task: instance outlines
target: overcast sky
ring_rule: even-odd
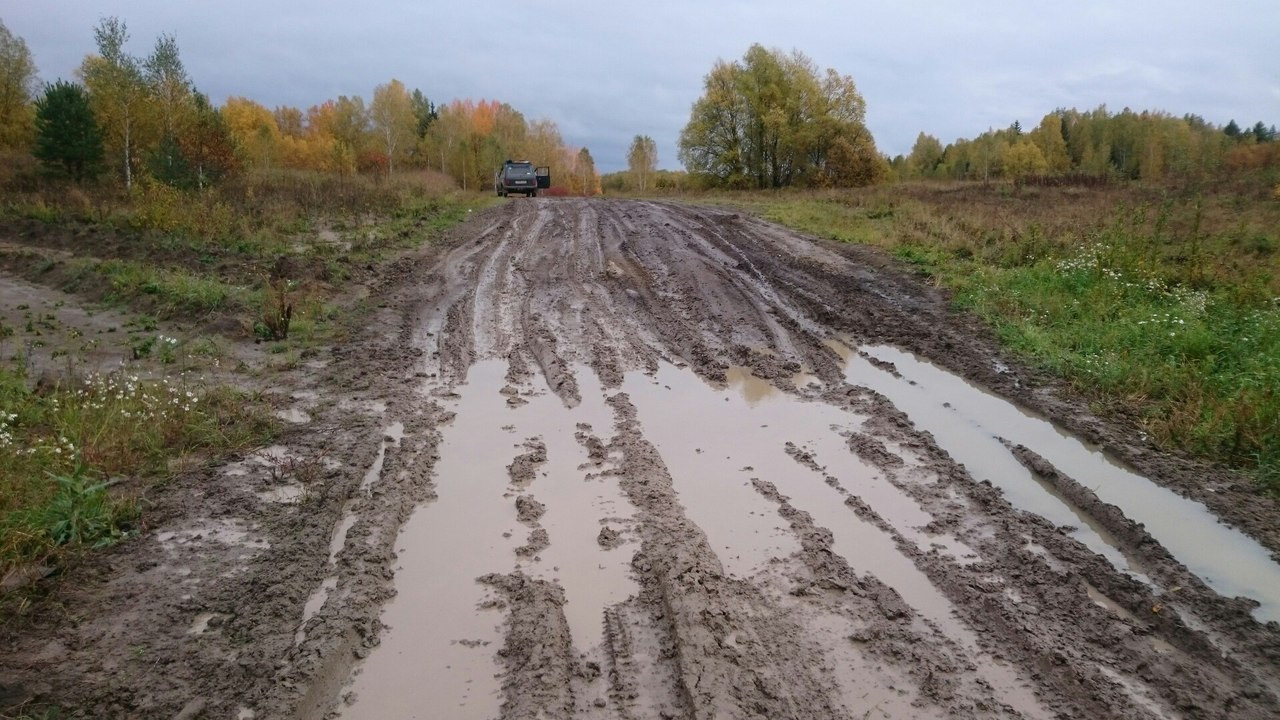
[[[219,104],[236,94],[272,107],[283,104],[304,108],[341,95],[372,96],[373,87],[394,77],[441,103],[456,98],[495,99],[509,103],[530,118],[555,120],[568,144],[588,147],[602,172],[625,168],[626,147],[637,133],[655,138],[661,167],[678,169],[677,139],[715,59],[739,59],[752,43],[805,52],[816,64],[852,76],[867,101],[867,121],[881,151],[891,155],[908,152],[920,130],[947,142],[1018,121],[1028,128],[1055,107],[1156,109],[1201,115],[1213,123],[1280,124],[1280,0],[1163,1],[1133,0],[805,2],[662,1],[492,0],[488,2],[403,0],[211,1],[155,0],[0,0],[0,20],[30,47],[43,80],[70,79],[85,54],[94,49],[92,30],[102,16],[114,15],[128,22],[133,54],[147,55],[161,32],[175,34],[185,63],[197,87]]]

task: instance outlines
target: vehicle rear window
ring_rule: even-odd
[[[534,176],[534,170],[532,166],[526,165],[523,166],[517,165],[506,166],[506,175],[509,177],[530,177]]]

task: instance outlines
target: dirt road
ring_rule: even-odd
[[[54,697],[95,717],[384,718],[1265,718],[1280,714],[1280,545],[1263,503],[1230,474],[1160,454],[1088,414],[1083,403],[1002,357],[982,329],[949,311],[942,295],[865,249],[827,245],[736,213],[648,201],[514,200],[467,223],[439,254],[396,264],[366,335],[314,366],[312,385],[293,389],[297,426],[278,447],[175,490],[159,509],[154,531],[85,572],[93,589],[67,597],[68,616],[26,636],[5,666],[10,697]],[[84,613],[112,601],[110,617]]]

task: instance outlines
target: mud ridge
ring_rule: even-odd
[[[727,577],[701,531],[687,521],[674,497],[668,473],[652,447],[643,439],[635,419],[635,410],[623,392],[608,399],[617,414],[614,437],[609,446],[624,457],[617,471],[622,488],[641,513],[642,550],[636,561],[644,582],[656,585],[667,621],[672,625],[683,692],[695,718],[730,717],[757,715],[781,718],[833,717],[842,713],[830,679],[822,675],[823,659],[800,641],[801,632],[778,613],[753,586]]]
[[[528,718],[546,718],[550,720],[566,720],[573,716],[573,699],[569,689],[576,666],[572,658],[569,627],[563,611],[565,600],[563,589],[549,582],[530,578],[520,573],[504,575],[491,574],[480,578],[481,582],[497,588],[509,599],[510,609],[505,645],[498,653],[507,669],[503,681],[504,700],[501,713],[502,720],[524,720]]]

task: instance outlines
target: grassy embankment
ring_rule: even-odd
[[[107,375],[85,374],[76,358],[97,341],[27,311],[25,325],[0,326],[0,580],[11,572],[59,565],[84,548],[113,543],[133,531],[146,489],[194,463],[208,462],[264,444],[274,430],[268,406],[262,395],[245,387],[298,366],[301,358],[345,332],[366,308],[354,285],[375,278],[381,261],[430,241],[488,199],[452,193],[450,184],[433,177],[402,177],[389,182],[306,174],[248,175],[204,194],[189,194],[146,183],[127,196],[110,189],[38,188],[10,193],[0,212],[7,247],[0,247],[0,266],[33,281],[137,314],[123,329],[133,365]],[[216,382],[209,371],[239,342],[267,342],[269,362],[262,368],[237,367],[249,381],[228,380],[223,366]],[[30,346],[62,342],[58,373],[40,378],[28,362]],[[159,322],[190,328],[176,337],[159,333]],[[285,305],[293,307],[287,322],[280,316]]]
[[[1038,366],[1062,376],[1089,395],[1103,411],[1133,414],[1158,443],[1249,470],[1272,493],[1280,490],[1280,200],[1263,191],[1220,190],[1196,193],[1126,187],[1088,189],[984,187],[976,185],[905,185],[850,192],[734,197],[770,219],[814,235],[879,246],[913,265],[953,292],[956,303],[989,321],[1003,342]]]

